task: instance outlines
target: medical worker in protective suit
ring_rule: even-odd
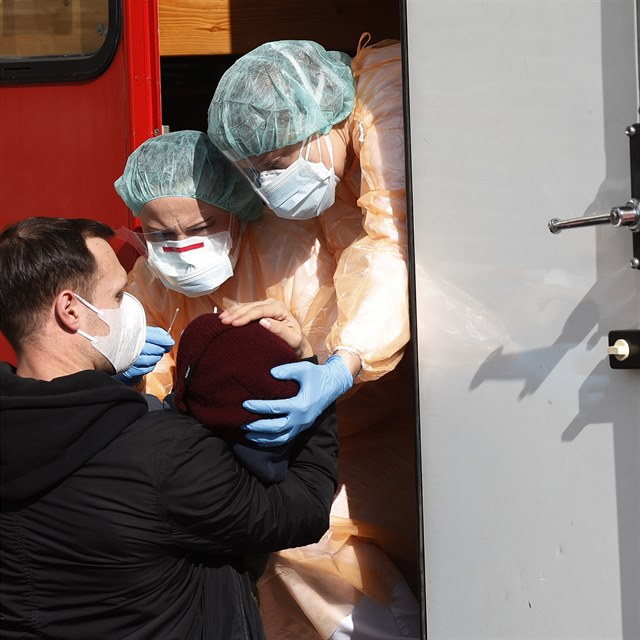
[[[324,316],[335,312],[331,257],[320,240],[316,221],[311,221],[291,231],[290,225],[263,208],[263,203],[204,133],[186,130],[174,132],[147,140],[129,156],[122,176],[115,183],[116,190],[141,223],[143,235],[128,234],[127,239],[143,253],[129,274],[129,291],[134,292],[145,308],[149,324],[172,331],[167,347],[163,329],[158,330],[158,357],[135,363],[125,375],[130,382],[163,399],[173,388],[178,338],[191,320],[216,308],[221,311],[236,303],[250,303],[270,298],[280,300],[300,322],[318,357],[326,361],[323,328],[332,320]],[[353,381],[346,374],[343,384],[348,387]],[[171,351],[161,359],[165,348]]]
[[[413,588],[417,582],[415,477],[411,377],[403,352],[409,340],[405,174],[401,60],[399,43],[387,41],[371,46],[360,44],[353,60],[344,53],[328,51],[313,41],[287,41],[267,42],[239,59],[220,79],[209,108],[208,135],[277,217],[290,223],[287,232],[316,219],[321,227],[321,237],[334,261],[333,279],[338,313],[326,315],[326,352],[338,356],[356,377],[354,389],[338,402],[341,445],[341,489],[334,502],[331,529],[318,544],[274,554],[260,584],[261,608],[269,638],[385,638],[418,636],[416,604],[398,568]],[[240,323],[250,320],[258,311],[236,307],[226,314],[227,322]],[[277,414],[289,408],[278,401],[252,403],[255,411]],[[275,434],[281,424],[273,419]]]

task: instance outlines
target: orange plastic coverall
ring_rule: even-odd
[[[283,220],[266,210],[263,219],[246,224],[233,277],[212,294],[193,299],[164,288],[141,257],[131,271],[129,290],[144,304],[150,324],[168,328],[176,308],[181,308],[171,333],[176,341],[190,320],[217,307],[220,311],[234,302],[245,302],[272,297],[283,301],[298,319],[321,362],[339,346],[360,354],[364,366],[352,391],[338,401],[341,445],[340,458],[341,485],[332,509],[331,528],[319,543],[273,554],[259,584],[261,608],[268,638],[275,640],[328,638],[364,593],[381,604],[389,603],[393,587],[403,576],[413,588],[417,581],[415,480],[411,375],[408,361],[398,367],[409,338],[406,251],[406,214],[401,64],[399,43],[386,41],[373,46],[360,47],[351,67],[357,84],[355,104],[347,122],[354,152],[336,189],[336,203],[316,219],[304,221]],[[145,379],[146,391],[164,397],[172,387],[176,346]]]

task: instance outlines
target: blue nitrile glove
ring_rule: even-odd
[[[175,342],[169,333],[160,327],[147,326],[145,343],[141,353],[131,367],[127,371],[113,376],[118,380],[128,385],[134,385],[139,383],[144,375],[149,373],[153,370],[164,354],[168,352],[175,343]]]
[[[300,389],[296,397],[276,400],[248,400],[243,403],[243,407],[252,412],[262,414],[284,414],[277,418],[266,418],[257,420],[243,427],[248,432],[247,439],[266,447],[276,446],[289,442],[299,433],[312,425],[316,418],[335,400],[353,386],[353,377],[341,356],[333,355],[322,365],[303,361],[279,366],[272,369],[271,374],[278,379],[293,379],[299,383]]]

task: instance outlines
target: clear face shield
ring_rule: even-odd
[[[135,247],[141,255],[146,256],[150,267],[165,286],[190,297],[197,297],[211,293],[233,275],[243,224],[232,214],[204,216],[200,212],[179,217],[181,221],[161,228],[163,215],[150,215],[144,225],[143,232],[139,233],[126,229],[119,229],[116,235]],[[160,210],[165,203],[158,200]]]
[[[264,202],[277,216],[288,219],[309,219],[317,216],[333,205],[335,198],[335,190],[338,180],[335,174],[332,143],[328,134],[315,134],[297,144],[254,157],[237,160],[235,164]]]
[[[239,157],[232,151],[225,151],[225,156],[232,162],[234,166],[250,184],[256,193],[268,204],[260,192],[260,189],[262,185],[261,174],[266,171],[285,169],[296,160],[302,151],[305,141],[298,143],[262,154],[258,156],[244,157]]]

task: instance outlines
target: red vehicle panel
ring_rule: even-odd
[[[87,81],[5,84],[0,87],[0,219],[2,225],[35,215],[94,218],[107,223],[115,228],[132,225],[131,215],[113,188],[114,181],[121,174],[128,154],[147,138],[158,134],[161,129],[157,2],[125,0],[123,8],[123,31],[113,61],[102,74]],[[117,246],[123,266],[130,268],[136,255],[127,246]],[[4,338],[0,333],[0,359],[15,362],[15,356]]]

